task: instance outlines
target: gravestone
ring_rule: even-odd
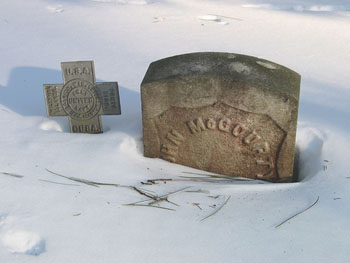
[[[77,62],[62,62],[61,66],[64,84],[44,84],[44,94],[48,116],[68,116],[70,124],[70,130],[74,133],[103,133],[101,115],[117,115],[121,114],[118,86],[118,82],[110,82],[96,83],[94,65],[93,61],[79,61]]]
[[[167,58],[151,63],[141,85],[143,128],[144,152],[145,157],[160,158],[172,162],[207,171],[232,176],[237,176],[276,182],[292,182],[300,83],[300,75],[285,67],[263,59],[238,54],[209,52],[187,54]]]

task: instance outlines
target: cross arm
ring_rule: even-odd
[[[102,107],[102,115],[120,115],[121,113],[120,101],[119,97],[118,84],[117,82],[105,82],[101,83],[96,83],[96,89],[97,89],[100,96],[101,103]]]
[[[43,85],[44,91],[44,96],[46,105],[47,115],[50,116],[65,116],[67,115],[63,109],[60,99],[60,93],[64,85],[60,84],[45,84]]]

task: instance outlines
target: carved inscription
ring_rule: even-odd
[[[82,80],[72,80],[66,84],[63,88],[61,92],[61,103],[64,110],[68,115],[75,119],[89,119],[94,117],[100,112],[101,105],[97,91],[92,84],[86,81]]]
[[[172,108],[165,112],[163,112],[155,122],[160,140],[160,157],[168,161],[178,163],[213,172],[260,179],[269,179],[278,178],[278,171],[276,165],[278,156],[279,148],[285,137],[285,132],[276,125],[273,120],[266,115],[262,115],[246,112],[229,106],[224,104],[216,104],[210,106],[194,109]],[[220,163],[222,161],[233,164],[225,170]],[[179,127],[178,123],[184,123]]]
[[[97,125],[92,124],[90,125],[72,125],[72,129],[74,133],[94,133],[99,132],[99,130],[97,126]]]
[[[167,133],[165,142],[161,145],[161,150],[160,150],[162,158],[171,162],[175,162],[178,153],[178,149],[179,145],[185,141],[185,139],[182,134],[177,131],[173,129]]]
[[[235,124],[231,126],[229,125],[234,122],[226,117],[225,118],[218,121],[218,125],[216,125],[214,120],[209,118],[206,122],[208,127],[203,127],[199,132],[203,131],[207,128],[210,130],[215,130],[217,126],[217,131],[221,131],[229,133],[231,130],[231,134],[235,137],[239,137],[239,136],[243,137],[241,139],[243,143],[251,147],[250,149],[254,150],[255,149],[259,149],[257,152],[260,153],[266,153],[267,149],[269,149],[268,142],[264,141],[265,142],[261,142],[261,137],[254,131],[250,131],[246,128],[245,128],[240,124]],[[201,117],[196,120],[186,122],[188,126],[190,131],[192,131],[192,128],[190,124],[195,123],[193,122],[200,123],[204,123]],[[258,145],[265,145],[265,151],[258,151],[262,148]],[[240,132],[238,134],[237,132],[237,128],[238,126]],[[241,135],[246,134],[243,136]]]
[[[196,134],[205,131],[206,129],[211,130],[216,130],[228,133],[230,132],[233,136],[239,138],[243,144],[250,148],[248,149],[258,154],[256,157],[256,165],[265,165],[270,169],[264,174],[256,174],[257,178],[263,178],[267,176],[272,176],[274,171],[274,167],[273,160],[271,156],[267,156],[270,152],[270,147],[268,142],[263,140],[255,131],[251,131],[240,124],[235,124],[231,125],[235,121],[225,117],[221,118],[217,121],[212,118],[204,119],[206,118],[199,117],[199,118],[192,120],[186,122],[190,132],[193,134]],[[173,163],[175,160],[175,156],[173,156]],[[203,124],[206,123],[206,126]]]
[[[192,121],[191,119],[191,121],[187,121],[187,124],[189,128],[191,133],[193,134],[198,133],[205,130],[206,128],[203,121],[201,117],[197,119]]]
[[[103,132],[102,124],[100,115],[116,115],[121,114],[119,101],[118,86],[117,82],[96,83],[95,81],[93,61],[82,61],[78,62],[65,62],[61,63],[64,81],[63,85],[44,85],[44,91],[48,116],[69,116],[71,132],[78,133],[99,133]]]
[[[90,69],[88,67],[84,67],[85,66],[81,67],[67,67],[65,70],[65,74],[68,75],[74,76],[79,75],[84,75],[82,74],[89,75],[90,73]]]
[[[51,115],[59,115],[61,111],[60,103],[59,98],[59,94],[56,86],[49,86],[46,90],[46,99],[48,107],[48,114]]]
[[[102,96],[103,104],[104,108],[112,111],[116,111],[118,109],[117,104],[116,98],[116,94],[114,89],[110,89],[108,90],[103,90],[102,92]]]

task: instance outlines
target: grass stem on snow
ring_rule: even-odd
[[[22,178],[25,176],[12,173],[4,172],[0,172],[0,174],[1,174],[14,177],[17,178]]]
[[[70,177],[59,174],[49,170],[49,169],[46,168],[46,172],[47,171],[50,173],[60,177],[66,178],[66,179],[78,182],[92,186],[96,187],[103,186],[110,186],[121,187],[132,188],[131,186],[127,186],[118,184],[107,183],[103,183],[91,181],[84,179],[74,177]]]
[[[318,196],[315,202],[311,205],[303,210],[288,218],[279,224],[274,227],[277,228],[278,228],[285,223],[292,219],[308,210],[318,203],[319,199],[319,196]]]
[[[206,219],[214,215],[220,211],[228,202],[231,197],[230,195],[223,204],[217,209],[212,213],[200,220],[200,221],[204,221]]]

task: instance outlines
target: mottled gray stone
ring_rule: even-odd
[[[149,67],[141,85],[144,146],[144,153],[145,157],[160,158],[172,162],[211,172],[233,176],[239,176],[276,182],[288,182],[292,180],[300,83],[300,75],[290,69],[266,60],[254,57],[236,54],[212,53],[193,53],[166,58],[152,63]]]
[[[70,124],[70,130],[74,133],[103,133],[102,121],[100,115],[117,115],[121,114],[118,87],[118,82],[110,82],[96,83],[94,65],[93,61],[77,61],[75,62],[62,62],[61,65],[64,84],[44,84],[44,94],[48,116],[68,116]]]

